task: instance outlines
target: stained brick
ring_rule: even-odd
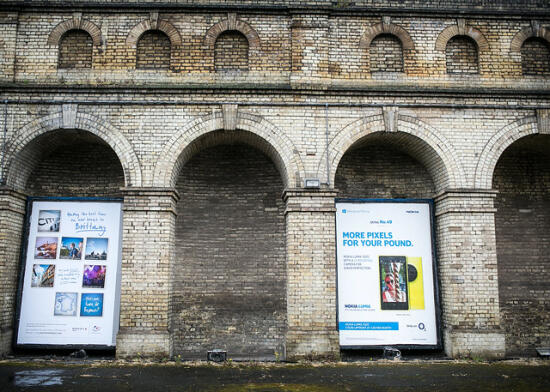
[[[171,43],[169,37],[161,31],[155,30],[153,31],[148,31],[142,34],[137,42],[136,57],[136,68],[141,69],[167,69],[170,67],[171,47]]]
[[[92,68],[92,61],[93,43],[92,38],[85,30],[70,30],[61,37],[59,44],[59,51],[58,68]]]

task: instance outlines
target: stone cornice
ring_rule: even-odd
[[[482,16],[487,18],[502,17],[533,17],[542,18],[550,16],[550,10],[535,0],[502,0],[497,4],[487,4],[482,8],[478,8],[478,2],[467,0],[453,2],[449,1],[449,7],[442,6],[440,2],[418,0],[416,5],[404,4],[400,1],[352,0],[327,0],[323,3],[308,0],[300,1],[282,0],[278,2],[266,1],[238,1],[221,3],[215,0],[198,2],[197,1],[181,0],[177,2],[164,0],[95,1],[90,0],[7,0],[0,5],[0,10],[36,11],[53,10],[79,10],[86,11],[95,10],[102,11],[106,10],[126,12],[133,11],[149,10],[199,12],[231,12],[294,13],[298,12],[352,15],[396,15],[400,14],[415,15],[443,15]]]

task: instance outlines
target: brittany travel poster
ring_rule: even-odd
[[[23,288],[19,303],[20,317],[17,329],[17,344],[23,346],[87,346],[114,347],[119,321],[121,246],[121,224],[122,214],[120,202],[80,200],[61,201],[51,200],[32,200],[27,233]]]

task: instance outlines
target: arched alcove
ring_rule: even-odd
[[[497,163],[493,175],[493,188],[497,190],[495,219],[501,323],[506,337],[506,356],[528,355],[535,356],[537,347],[548,347],[550,343],[550,172],[550,136],[534,134],[519,139],[505,149]]]
[[[189,359],[204,359],[207,351],[216,348],[226,350],[232,359],[274,359],[283,352],[286,323],[286,275],[284,206],[281,196],[284,188],[282,176],[274,162],[264,151],[268,149],[268,142],[249,132],[220,130],[207,133],[187,146],[180,157],[181,167],[175,186],[181,197],[177,206],[175,258],[172,269],[172,336],[174,344],[174,355]]]
[[[401,73],[404,69],[403,50],[401,42],[397,36],[385,33],[377,36],[370,43],[369,51],[370,69],[371,73],[387,72],[392,73]]]
[[[169,69],[171,56],[171,41],[167,34],[160,30],[148,30],[141,35],[137,41],[136,48],[136,69]]]
[[[216,39],[214,47],[214,63],[216,72],[231,71],[248,71],[249,67],[249,44],[245,35],[240,32],[235,30],[222,32]]]
[[[448,74],[462,75],[479,73],[479,68],[478,49],[476,41],[470,37],[465,35],[456,35],[447,42],[446,49],[446,68]]]
[[[417,157],[410,145],[401,142],[397,135],[391,135],[384,133],[375,133],[360,140],[350,147],[339,162],[336,172],[335,181],[335,186],[340,192],[340,197],[359,198],[432,198],[435,193],[435,185],[429,170]]]
[[[17,175],[16,183],[21,184],[24,191],[33,196],[108,197],[121,197],[120,188],[125,186],[124,170],[115,152],[107,143],[94,134],[80,130],[70,130],[64,129],[43,133],[32,140],[19,152],[14,162],[18,169],[18,173],[12,173],[12,177]]]
[[[528,76],[550,76],[550,43],[543,38],[535,37],[530,37],[524,41],[521,47],[522,70],[522,74]]]
[[[59,41],[58,64],[58,69],[86,69],[92,67],[93,43],[92,36],[87,31],[80,29],[74,29],[66,32],[62,35]]]

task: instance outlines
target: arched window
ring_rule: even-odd
[[[75,30],[70,30],[63,34],[59,42],[58,68],[63,69],[84,69],[92,67],[93,40],[89,33],[83,30],[73,29]]]
[[[231,30],[221,33],[217,38],[215,43],[214,52],[215,70],[216,72],[225,71],[248,71],[249,67],[249,43],[246,37],[238,31]]]
[[[446,68],[448,74],[474,74],[479,73],[478,48],[476,42],[470,37],[463,35],[459,35],[452,38],[447,42],[446,49]]]
[[[171,51],[171,42],[169,37],[163,32],[159,30],[150,30],[143,33],[138,40],[136,48],[136,69],[169,69],[170,65]]]
[[[380,34],[372,40],[369,50],[370,62],[370,72],[403,72],[403,50],[401,42],[398,37],[391,34]]]
[[[550,76],[550,50],[549,43],[544,39],[536,37],[532,37],[526,40],[525,40],[521,48],[522,70],[523,75],[542,76]]]

